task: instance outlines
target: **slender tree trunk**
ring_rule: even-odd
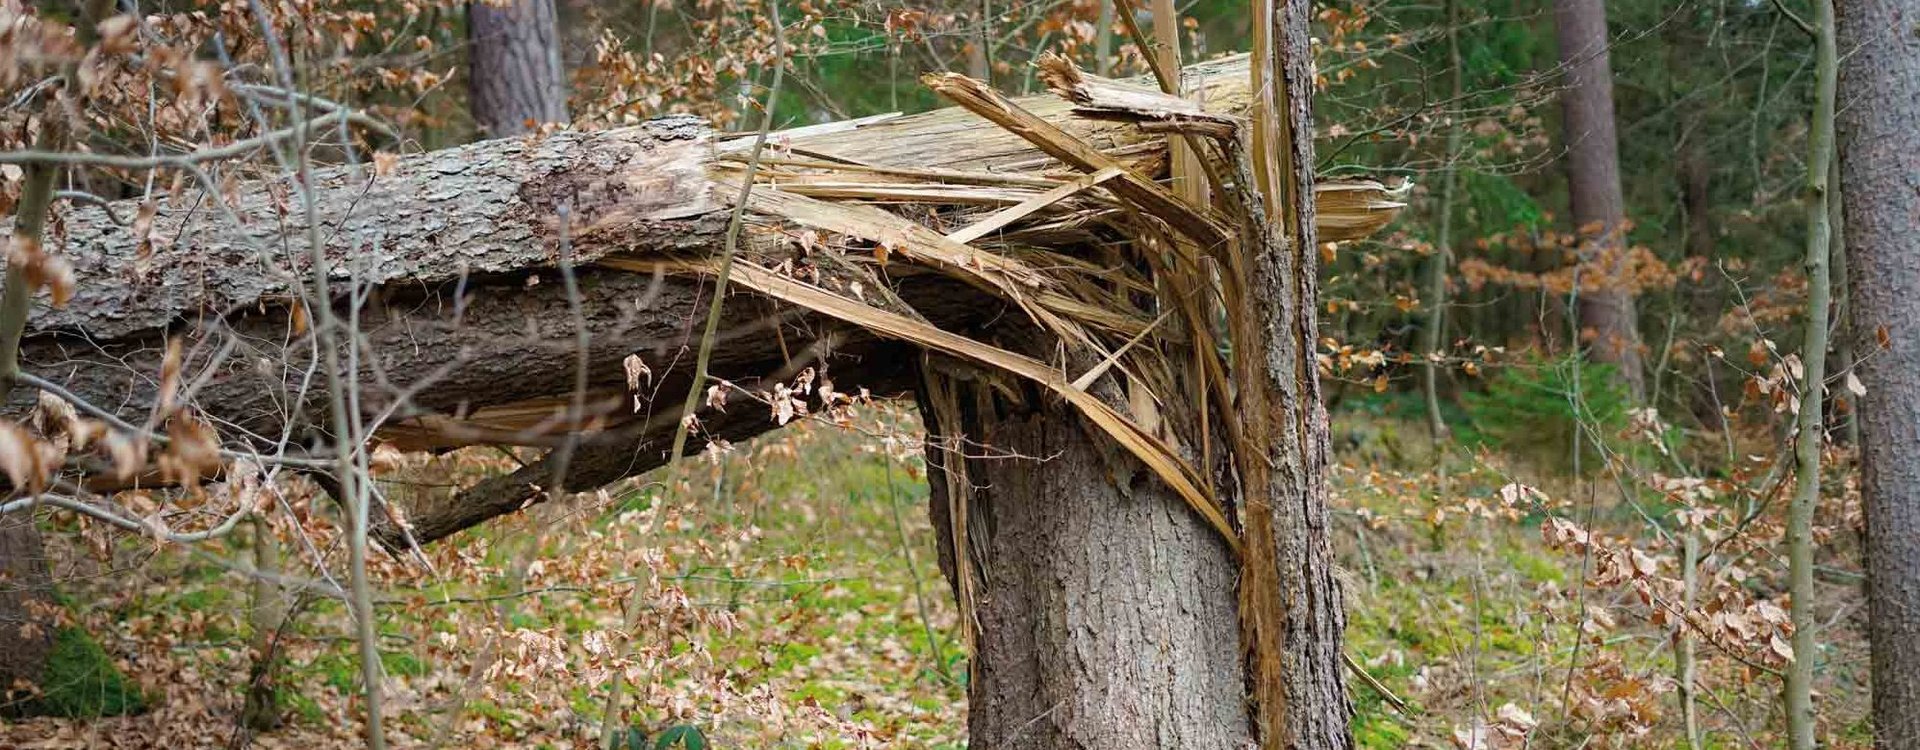
[[[1814,0],[1814,29],[1816,33],[1816,102],[1810,125],[1806,200],[1808,223],[1805,257],[1809,291],[1806,324],[1801,357],[1805,375],[1799,404],[1796,452],[1796,492],[1791,504],[1786,532],[1790,563],[1791,616],[1795,627],[1792,642],[1795,658],[1788,667],[1785,684],[1789,737],[1793,750],[1814,750],[1817,724],[1812,685],[1818,658],[1818,623],[1814,614],[1813,525],[1820,494],[1821,455],[1824,441],[1823,410],[1831,296],[1827,181],[1833,145],[1836,84],[1836,59],[1832,0]]]
[[[524,134],[538,124],[567,121],[566,91],[554,0],[486,0],[468,5],[468,29],[471,46],[469,87],[471,113],[487,138]]]
[[[1442,414],[1438,393],[1439,366],[1444,342],[1444,315],[1447,295],[1446,278],[1452,251],[1452,220],[1458,179],[1455,161],[1460,158],[1461,134],[1465,123],[1451,122],[1447,133],[1440,202],[1438,207],[1439,225],[1433,255],[1427,260],[1425,287],[1427,311],[1422,328],[1422,385],[1430,433],[1436,441],[1445,439],[1449,431]],[[1459,102],[1463,91],[1463,68],[1458,37],[1459,14],[1457,0],[1448,0],[1447,39],[1453,102]]]
[[[992,0],[980,0],[978,24],[973,42],[968,48],[968,71],[970,76],[992,85],[993,79],[992,61],[993,33],[994,26]]]
[[[1071,407],[1021,387],[1013,400],[984,385],[963,385],[945,396],[922,393],[922,413],[928,421],[933,526],[946,531],[962,523],[965,554],[957,554],[954,534],[941,534],[941,564],[976,629],[969,694],[970,746],[1003,750],[1242,748],[1252,740],[1235,607],[1236,562],[1221,539],[1170,491],[1101,435],[1091,435]],[[947,468],[958,465],[966,471],[950,483]],[[950,398],[953,410],[940,407],[939,398]]]
[[[1689,135],[1680,150],[1679,178],[1685,222],[1685,250],[1689,257],[1712,258],[1714,235],[1710,211],[1710,185],[1711,173],[1698,138]],[[1694,633],[1684,622],[1674,627],[1675,657],[1676,700],[1680,705],[1684,740],[1689,750],[1698,750],[1701,746],[1696,683],[1697,643]],[[1684,607],[1690,611],[1697,601],[1700,529],[1690,521],[1682,531],[1681,556]],[[1657,370],[1652,400],[1657,403],[1660,397],[1659,383],[1663,373]],[[1705,310],[1695,296],[1688,309],[1698,311]],[[1688,304],[1676,299],[1675,305]],[[1691,134],[1695,131],[1690,127],[1685,130]]]
[[[1573,222],[1580,237],[1581,259],[1588,264],[1577,311],[1582,335],[1594,360],[1616,366],[1620,380],[1637,401],[1645,392],[1634,296],[1627,279],[1624,200],[1620,181],[1605,0],[1555,0],[1555,18],[1561,63],[1566,70],[1562,125]]]
[[[1676,651],[1675,676],[1678,686],[1676,699],[1680,705],[1684,740],[1689,750],[1701,748],[1696,696],[1696,660],[1697,644],[1687,624],[1683,623],[1675,626]],[[1696,525],[1689,523],[1683,531],[1682,560],[1683,607],[1690,612],[1697,601],[1698,583],[1698,566],[1695,561],[1699,554],[1700,532]]]
[[[1920,304],[1920,145],[1920,0],[1852,0],[1840,5],[1836,18],[1841,59],[1838,129],[1846,203],[1843,207],[1849,259],[1852,328],[1860,355],[1857,367],[1866,390],[1859,411],[1873,696],[1873,721],[1877,747],[1906,748],[1920,741],[1920,616],[1920,494]]]
[[[249,613],[251,661],[241,717],[243,726],[256,731],[269,731],[281,725],[281,717],[277,676],[281,647],[281,632],[287,611],[284,591],[273,577],[280,575],[281,568],[278,541],[265,519],[255,518],[251,521],[254,567],[261,575],[253,580]]]
[[[22,702],[31,700],[31,694],[18,688],[39,683],[54,641],[55,624],[52,618],[54,604],[50,570],[32,512],[0,516],[0,715],[14,714]]]
[[[1097,0],[1100,3],[1095,32],[1095,75],[1114,76],[1112,48],[1113,34],[1112,30],[1115,23],[1115,0]]]

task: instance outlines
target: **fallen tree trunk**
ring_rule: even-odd
[[[407,449],[440,449],[476,444],[556,445],[567,432],[581,434],[564,486],[588,489],[662,465],[675,414],[655,413],[652,395],[685,393],[696,315],[706,288],[694,274],[609,269],[595,263],[614,256],[701,257],[718,253],[730,200],[720,190],[740,149],[692,118],[669,118],[626,129],[490,141],[409,157],[388,170],[318,169],[313,180],[311,227],[293,178],[244,183],[236,190],[176,194],[158,209],[144,236],[115,220],[140,213],[137,205],[75,207],[64,214],[58,252],[74,266],[77,293],[64,307],[35,306],[22,352],[25,369],[134,424],[159,430],[160,377],[170,339],[183,345],[181,379],[191,403],[225,435],[269,455],[299,455],[329,441],[322,376],[300,299],[312,237],[333,257],[338,312],[356,323],[358,404],[377,435]],[[856,194],[892,179],[938,174],[953,186],[992,181],[995,174],[1072,174],[1019,137],[957,107],[908,117],[874,118],[789,131],[769,160],[827,160],[871,172],[872,180],[856,185],[818,181],[782,187],[797,194],[910,202],[915,196]],[[727,305],[726,338],[715,350],[714,376],[748,384],[791,367],[793,352],[812,351],[840,383],[888,395],[906,390],[900,346],[770,299],[744,294]],[[413,512],[417,542],[431,541],[539,500],[556,484],[551,465],[534,464]],[[1041,95],[1019,103],[1146,174],[1163,171],[1165,139],[1124,122],[1079,114],[1061,99]],[[940,329],[963,330],[1005,311],[949,281],[897,275],[898,292]],[[1189,86],[1218,111],[1246,109],[1245,58],[1189,67]],[[774,422],[743,409],[711,419],[712,437],[736,440],[770,429]],[[636,352],[651,372],[637,410],[627,406],[622,361]],[[1007,206],[1040,191],[1009,175],[998,188],[962,199]],[[750,241],[779,242],[783,230],[777,217],[749,214]],[[584,361],[591,390],[586,413],[569,414],[577,367]],[[559,275],[564,242],[580,297],[570,300]],[[1373,220],[1363,207],[1335,213],[1335,221]],[[17,417],[32,406],[24,390],[6,408]],[[584,327],[589,345],[583,361],[576,353],[576,333]],[[379,529],[382,542],[399,543],[397,528]]]

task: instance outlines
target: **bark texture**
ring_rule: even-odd
[[[1581,237],[1581,259],[1599,261],[1589,264],[1587,274],[1599,274],[1599,279],[1584,279],[1578,306],[1579,325],[1594,360],[1615,365],[1622,382],[1636,399],[1644,395],[1642,361],[1633,294],[1627,278],[1628,270],[1624,232],[1624,202],[1620,179],[1605,0],[1555,0],[1555,23],[1561,63],[1566,72],[1562,99],[1562,126],[1573,222]]]
[[[1047,750],[1070,749],[1242,748],[1252,743],[1233,596],[1238,566],[1223,541],[1156,478],[1087,430],[1071,407],[1022,388],[1018,402],[978,387],[963,389],[960,424],[939,423],[923,395],[922,412],[928,419],[934,528],[949,529],[955,504],[943,471],[953,461],[964,460],[969,554],[957,557],[949,536],[942,536],[941,566],[959,591],[960,564],[972,566],[977,631],[969,690],[969,736],[972,747]],[[971,458],[957,458],[947,449],[956,447]]]
[[[1838,128],[1844,191],[1844,228],[1849,259],[1852,329],[1856,334],[1860,377],[1867,390],[1859,409],[1873,688],[1873,718],[1877,747],[1906,748],[1920,743],[1920,601],[1920,305],[1920,172],[1920,3],[1915,0],[1858,0],[1837,4],[1836,20],[1840,58]]]
[[[1286,0],[1278,9],[1274,31],[1285,122],[1282,216],[1274,221],[1285,242],[1271,246],[1255,260],[1254,290],[1265,338],[1266,419],[1277,434],[1266,462],[1273,472],[1266,497],[1272,513],[1281,600],[1286,612],[1283,641],[1286,723],[1276,740],[1263,736],[1263,746],[1308,750],[1343,750],[1354,746],[1349,724],[1352,712],[1344,680],[1342,649],[1345,618],[1343,594],[1335,574],[1326,478],[1328,428],[1315,362],[1318,286],[1312,98],[1315,83],[1308,28],[1313,4],[1307,0]]]
[[[557,219],[563,205],[571,217],[574,255],[584,263],[636,242],[666,249],[702,247],[720,232],[699,163],[708,147],[703,126],[677,119],[627,131],[557,137],[532,145],[503,141],[442,151],[405,163],[400,174],[384,179],[338,171],[319,176],[316,196],[323,240],[335,258],[339,288],[358,287],[368,301],[352,313],[359,325],[363,358],[359,375],[368,416],[401,423],[417,414],[458,414],[570,390],[574,321],[553,269]],[[184,207],[156,218],[154,234],[173,241],[143,260],[130,236],[92,208],[72,211],[62,252],[74,264],[79,291],[66,307],[35,309],[22,353],[27,369],[137,423],[148,417],[158,392],[155,384],[167,337],[182,339],[192,399],[229,437],[246,436],[270,446],[287,434],[303,440],[319,425],[324,393],[310,369],[314,347],[295,311],[307,254],[300,212],[277,217],[286,186],[266,183],[240,201],[233,224]],[[592,359],[604,381],[618,375],[619,359],[674,334],[670,316],[653,315],[650,337],[632,334],[646,323],[647,278],[582,268],[583,323],[596,335]],[[24,412],[34,394],[17,388],[10,409]]]
[[[55,632],[50,616],[53,604],[50,570],[31,512],[0,516],[0,715],[11,715],[22,700],[30,699],[30,693],[15,690],[26,684],[37,684],[41,678],[53,645]]]
[[[486,136],[495,138],[524,134],[540,123],[567,121],[566,95],[555,0],[486,0],[468,4],[468,28],[470,45],[470,107],[475,120]]]

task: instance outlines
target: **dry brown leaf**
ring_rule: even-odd
[[[216,432],[210,423],[189,411],[183,411],[168,422],[167,431],[168,441],[164,452],[158,457],[158,467],[164,480],[190,486],[196,484],[200,478],[215,474],[222,466]]]
[[[0,421],[0,472],[4,472],[14,487],[30,493],[43,491],[49,478],[41,443],[26,429],[11,421]]]

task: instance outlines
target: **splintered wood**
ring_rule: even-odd
[[[1061,101],[1012,101],[973,78],[951,73],[925,76],[927,87],[1045,156],[1016,162],[993,159],[975,169],[845,158],[809,142],[764,160],[749,203],[769,240],[735,266],[733,281],[760,294],[1037,385],[1064,401],[1159,479],[1224,540],[1242,566],[1240,615],[1263,747],[1279,747],[1286,714],[1281,635],[1290,613],[1279,586],[1273,498],[1282,492],[1288,450],[1306,450],[1287,438],[1288,424],[1267,424],[1264,415],[1300,412],[1299,394],[1270,389],[1272,357],[1300,358],[1311,369],[1311,331],[1297,342],[1258,319],[1275,304],[1255,275],[1281,257],[1307,257],[1294,234],[1301,211],[1242,144],[1299,134],[1245,117],[1247,98],[1226,90],[1230,110],[1214,111],[1181,96],[1167,74],[1161,92],[1087,74],[1051,53],[1039,60],[1040,76]],[[886,310],[866,293],[912,273],[951,277],[1025,317],[1025,328],[1050,333],[1054,355],[1043,360],[928,321],[903,298]],[[1358,239],[1378,231],[1403,208],[1408,185],[1392,188],[1368,179],[1314,184],[1314,227],[1324,243]],[[962,566],[957,581],[968,639],[972,643],[971,572]],[[950,543],[965,551],[966,504],[955,504]],[[740,180],[737,152],[715,162],[717,180]],[[676,259],[677,271],[714,273],[712,258]],[[653,261],[602,259],[601,264],[650,268]],[[934,424],[958,424],[959,414],[934,414]],[[930,390],[961,387],[930,375]],[[1091,121],[1122,131],[1062,126]],[[1239,70],[1244,86],[1259,78]]]
[[[784,151],[764,155],[747,206],[759,227],[757,240],[735,269],[735,282],[772,298],[1033,382],[1063,398],[1161,479],[1237,551],[1241,542],[1211,475],[1196,460],[1212,453],[1215,429],[1205,403],[1230,404],[1236,396],[1221,354],[1229,337],[1220,322],[1221,306],[1240,284],[1221,275],[1246,272],[1236,248],[1244,231],[1234,218],[1247,204],[1194,204],[1165,185],[1169,137],[1208,148],[1209,173],[1247,173],[1219,166],[1238,163],[1244,119],[1179,97],[1084,73],[1063,57],[1048,54],[1040,60],[1041,77],[1060,98],[1014,102],[966,75],[934,74],[922,79],[932,90],[1049,158],[987,163],[975,169],[850,158],[830,149],[862,128],[807,128],[784,139]],[[1045,362],[931,324],[906,301],[883,293],[895,276],[928,273],[946,276],[1020,312],[1034,328],[1053,334],[1061,348],[1058,362]],[[1360,179],[1319,185],[1317,226],[1329,242],[1364,237],[1394,218],[1406,190]],[[1192,85],[1233,106],[1248,101],[1220,83],[1247,73],[1230,62],[1210,85],[1204,76]],[[710,164],[716,182],[738,182],[750,156],[728,149]],[[1124,376],[1128,397],[1115,404],[1093,394],[1093,383],[1109,373]],[[663,267],[659,256],[602,259],[602,266],[650,271]],[[711,273],[716,265],[708,258],[673,258],[664,266],[677,273]],[[934,131],[978,127],[943,111]],[[915,128],[896,149],[905,156],[923,156]],[[1225,185],[1233,195],[1249,196],[1248,185]],[[969,144],[994,138],[971,129]],[[1062,127],[1062,121],[1108,125]],[[1065,363],[1080,362],[1078,378]]]
[[[1063,396],[1176,490],[1201,516],[1232,540],[1234,533],[1192,463],[1198,436],[1145,428],[1125,411],[1102,403],[1062,369],[875,307],[852,290],[881,287],[886,273],[934,272],[948,275],[1016,307],[1036,325],[1100,364],[1095,373],[1116,369],[1148,387],[1152,403],[1161,403],[1187,380],[1204,389],[1221,378],[1200,373],[1176,374],[1176,360],[1197,350],[1190,341],[1217,337],[1209,320],[1203,256],[1237,240],[1219,210],[1186,202],[1145,170],[1165,171],[1166,133],[1229,141],[1240,136],[1241,118],[1207,111],[1195,102],[1084,73],[1060,56],[1047,55],[1040,61],[1042,78],[1083,117],[1128,123],[1144,132],[1156,151],[1144,160],[1138,148],[1121,158],[966,76],[930,74],[924,83],[967,111],[1018,136],[1056,161],[1020,171],[968,171],[841,160],[819,151],[820,158],[766,157],[749,206],[756,213],[808,231],[851,263],[807,263],[806,273],[794,273],[791,248],[777,247],[748,268],[739,281],[761,293],[874,330],[1027,378]],[[1394,218],[1405,191],[1362,179],[1321,184],[1317,224],[1329,242],[1364,237]],[[1173,272],[1157,255],[1189,244],[1200,249],[1180,252],[1178,286],[1154,275]],[[718,179],[737,179],[738,153],[717,164]],[[1160,325],[1181,306],[1195,308],[1179,325]],[[1140,300],[1141,293],[1178,295],[1183,299]],[[1079,174],[1062,176],[1062,164]]]

